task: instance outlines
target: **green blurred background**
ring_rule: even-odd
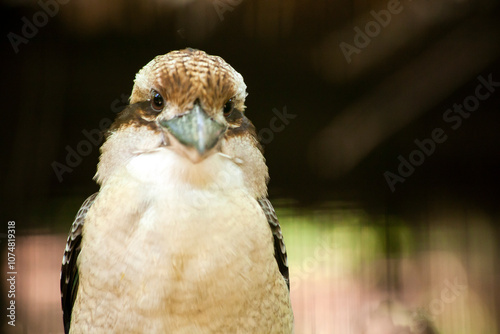
[[[244,76],[248,88],[247,113],[261,135],[271,176],[269,195],[277,209],[287,245],[291,275],[291,292],[296,321],[296,333],[482,333],[497,334],[500,315],[499,213],[500,187],[500,2],[493,0],[310,1],[300,0],[156,0],[139,1],[55,0],[4,0],[0,1],[3,41],[1,55],[2,132],[0,261],[5,278],[7,254],[7,221],[16,220],[17,312],[16,327],[10,327],[2,315],[0,333],[63,333],[59,296],[59,269],[67,231],[82,201],[99,188],[93,181],[100,145],[89,142],[86,133],[99,130],[125,106],[136,72],[156,55],[191,46],[222,57]],[[54,166],[68,165],[67,156],[70,150],[80,151],[80,159],[72,157],[70,171],[56,173]],[[283,128],[273,128],[274,118],[285,113],[290,117]],[[2,278],[2,310],[8,304],[6,280]],[[423,150],[417,142],[427,144]]]

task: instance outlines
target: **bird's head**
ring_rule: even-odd
[[[246,91],[246,86],[241,75],[221,58],[209,55],[200,50],[184,49],[156,57],[137,73],[129,105],[119,115],[109,130],[107,138],[101,149],[101,155],[96,176],[98,183],[103,183],[121,167],[125,166],[137,157],[162,157],[148,162],[161,165],[163,161],[171,168],[170,164],[173,159],[188,176],[213,173],[217,168],[223,168],[220,161],[227,160],[242,171],[245,185],[256,195],[265,195],[268,175],[267,170],[256,135],[254,126],[244,114]],[[162,170],[162,166],[155,166],[156,169],[146,167],[144,172],[151,173]]]

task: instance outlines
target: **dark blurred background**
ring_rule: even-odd
[[[190,46],[222,57],[244,76],[248,88],[247,113],[260,132],[271,177],[269,193],[280,215],[290,257],[292,282],[300,283],[292,291],[297,333],[497,333],[500,310],[499,262],[500,138],[500,2],[493,0],[389,0],[359,1],[251,0],[151,0],[147,1],[5,0],[1,2],[2,49],[1,95],[3,106],[1,136],[3,150],[0,246],[5,269],[7,221],[16,221],[18,282],[16,327],[3,325],[5,333],[62,333],[58,294],[59,267],[67,231],[82,201],[99,188],[92,180],[99,156],[97,133],[126,105],[135,73],[156,55]],[[5,306],[9,302],[5,285],[1,297]]]

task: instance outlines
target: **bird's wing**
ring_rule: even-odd
[[[272,231],[274,240],[275,259],[276,259],[279,269],[284,278],[289,289],[290,288],[289,281],[289,270],[287,260],[287,255],[284,241],[280,225],[274,209],[270,201],[266,198],[262,198],[257,200],[262,209],[266,217]]]
[[[95,193],[87,198],[79,210],[71,227],[68,237],[62,262],[60,285],[61,293],[61,298],[63,313],[63,317],[65,333],[69,333],[72,309],[76,298],[78,288],[79,280],[78,274],[77,259],[81,249],[82,230],[85,218],[98,193]]]

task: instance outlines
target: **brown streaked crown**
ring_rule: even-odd
[[[190,107],[195,100],[199,100],[206,112],[213,114],[215,110],[219,110],[229,99],[234,97],[235,108],[243,111],[246,87],[240,74],[236,71],[220,57],[209,55],[202,51],[187,48],[179,51],[173,51],[165,55],[158,56],[140,70],[136,77],[130,103],[149,100],[152,88],[156,90],[165,98],[167,104],[181,112]]]

